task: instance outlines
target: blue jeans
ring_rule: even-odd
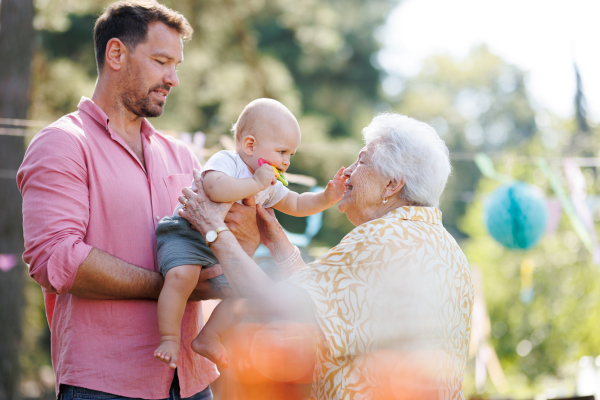
[[[89,389],[67,385],[61,385],[60,388],[58,400],[144,400],[142,399],[130,398]],[[180,388],[176,372],[169,393],[169,398],[163,400],[212,400],[213,398],[210,386],[198,393],[188,398],[182,399],[180,395]]]

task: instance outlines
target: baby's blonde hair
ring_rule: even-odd
[[[276,100],[267,98],[260,98],[249,103],[244,109],[230,130],[233,135],[236,142],[241,139],[246,135],[256,132],[256,128],[259,120],[266,115],[274,116],[272,113],[276,111],[287,115],[297,122],[294,116],[283,104]]]

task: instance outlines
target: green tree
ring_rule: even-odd
[[[498,154],[510,151],[519,152],[531,139],[536,129],[534,112],[527,96],[524,81],[525,73],[490,52],[485,45],[473,49],[465,59],[457,60],[447,56],[433,56],[425,61],[422,70],[417,76],[406,81],[404,90],[393,104],[393,110],[430,123],[436,129],[449,148],[452,161],[453,171],[441,201],[441,207],[444,217],[444,225],[457,238],[466,237],[466,232],[461,231],[457,224],[472,197],[480,175],[471,158],[475,152]]]
[[[34,41],[33,18],[34,9],[32,0],[23,1],[15,0],[3,0],[0,4],[0,87],[0,118],[5,119],[0,124],[8,126],[15,125],[9,120],[26,118],[29,104],[29,96],[31,65]],[[20,370],[19,355],[22,333],[22,313],[25,301],[23,293],[25,278],[25,266],[19,261],[10,271],[0,271],[0,400],[20,399],[19,386]],[[1,132],[0,139],[0,216],[0,254],[9,254],[18,259],[24,248],[23,242],[20,195],[15,181],[17,169],[22,159],[25,149],[23,137],[6,135],[7,132]],[[0,128],[3,131],[20,132],[17,130]]]
[[[271,97],[283,102],[298,118],[303,134],[302,143],[289,171],[314,176],[321,185],[325,184],[342,165],[347,166],[354,161],[360,147],[360,131],[370,121],[381,98],[379,91],[380,72],[370,61],[379,48],[372,31],[384,21],[386,13],[395,3],[388,0],[338,0],[293,2],[289,0],[214,0],[163,2],[184,14],[195,29],[194,39],[185,45],[184,53],[185,59],[179,70],[181,85],[172,91],[163,116],[152,121],[157,128],[182,132],[204,131],[207,135],[207,147],[217,151],[220,136],[226,134],[245,105],[257,97]],[[91,35],[94,19],[110,1],[96,2],[59,1],[55,0],[38,0],[38,16],[35,24],[40,30],[42,49],[35,57],[34,96],[31,117],[49,121],[74,110],[81,95],[91,96],[96,75]],[[315,242],[333,246],[352,226],[345,218],[332,211],[326,213],[324,227]],[[281,217],[285,226],[294,231],[303,231],[304,219]]]

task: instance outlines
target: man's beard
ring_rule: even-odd
[[[141,80],[136,75],[136,78],[128,80],[131,82],[127,89],[122,93],[122,102],[126,109],[132,113],[140,117],[158,117],[163,113],[165,101],[154,101],[151,97],[153,91],[159,89],[170,91],[170,87],[168,85],[160,84],[156,85],[147,92],[144,95],[139,88],[143,87]]]

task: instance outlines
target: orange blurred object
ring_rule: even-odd
[[[374,373],[375,383],[375,398],[379,400],[428,400],[439,399],[439,368],[440,364],[439,353],[422,351],[418,352],[401,352],[389,350],[382,350],[366,355],[366,363],[370,365]]]
[[[316,361],[316,340],[314,328],[310,325],[285,321],[275,321],[264,326],[255,332],[250,349],[250,357],[256,369],[264,376],[272,380],[280,382],[297,382],[308,374],[311,375]]]
[[[314,327],[310,324],[304,324],[287,321],[276,321],[265,324],[255,323],[242,323],[222,342],[227,350],[230,361],[230,368],[221,372],[221,377],[212,385],[216,400],[277,400],[281,399],[304,400],[309,398],[313,371],[316,360],[316,339]]]

